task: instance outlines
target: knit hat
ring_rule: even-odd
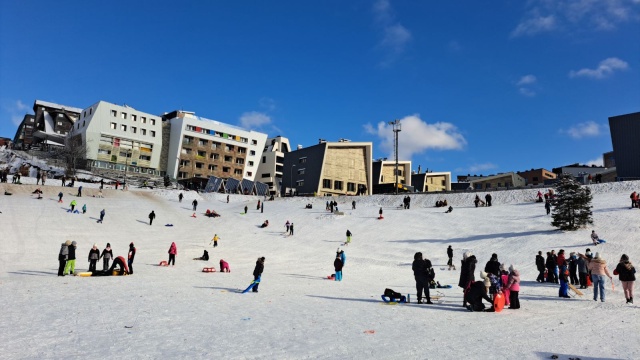
[[[594,258],[595,259],[600,259],[600,253],[598,252],[596,252]]]
[[[66,246],[68,246],[72,244],[73,243],[69,240],[68,239],[65,243]]]
[[[72,244],[74,246],[78,245],[77,244],[77,242],[76,241],[72,241],[71,245]]]
[[[508,269],[509,269],[509,272],[513,272],[514,271],[514,267],[513,264],[511,264]]]
[[[488,273],[487,275],[487,272],[483,271],[480,272],[480,277],[483,279],[487,277]]]
[[[621,257],[621,261],[628,261],[629,259],[629,257],[625,254],[624,253]]]

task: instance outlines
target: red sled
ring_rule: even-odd
[[[331,280],[335,280],[335,274],[331,274],[333,275],[327,276],[327,279]]]
[[[493,304],[495,312],[501,312],[503,309],[505,305],[505,298],[503,294],[501,293],[499,293],[495,295]]]
[[[385,218],[383,216],[379,216],[377,219],[381,220]]]
[[[162,261],[157,265],[160,266],[168,266],[168,265],[167,261]]]
[[[216,272],[216,268],[210,267],[207,267],[203,268],[202,272],[208,273],[215,272]]]

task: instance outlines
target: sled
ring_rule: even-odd
[[[572,284],[568,284],[569,289],[570,289],[576,294],[580,296],[581,296],[585,295],[573,285]]]
[[[505,305],[505,299],[503,294],[501,293],[499,293],[495,295],[493,305],[495,312],[501,312],[503,309]]]
[[[256,285],[260,283],[261,278],[260,277],[256,280],[252,281],[250,285],[242,292],[243,294],[248,292],[253,289]]]
[[[164,226],[169,227],[173,227],[173,224],[167,224]]]
[[[385,303],[394,305],[400,303],[406,303],[406,296],[401,296],[399,299],[399,301],[394,301],[398,298],[390,298],[389,296],[381,295],[381,297],[384,302]]]
[[[168,265],[167,261],[162,261],[157,265],[160,266],[168,266]]]
[[[91,276],[94,274],[91,272],[80,272],[76,274],[76,276],[87,277]]]
[[[327,279],[331,280],[335,280],[335,274],[331,274],[333,275],[327,276]]]
[[[206,267],[202,269],[202,272],[209,273],[215,272],[217,271],[216,268],[210,267]]]
[[[382,216],[380,216],[376,219],[381,220],[385,218]]]
[[[606,243],[606,240],[602,239],[598,239],[598,243],[601,244]]]

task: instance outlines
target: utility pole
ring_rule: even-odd
[[[401,125],[400,120],[396,119],[395,121],[387,123],[393,126],[393,131],[395,135],[395,194],[398,195],[398,134],[401,130]]]

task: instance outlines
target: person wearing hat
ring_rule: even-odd
[[[65,274],[65,269],[68,256],[68,248],[71,244],[71,240],[67,240],[67,241],[61,244],[61,248],[59,254],[59,263],[58,276],[64,276]]]
[[[619,276],[619,280],[621,281],[624,294],[626,299],[626,303],[630,303],[633,304],[633,287],[635,279],[635,274],[636,270],[632,264],[629,260],[629,257],[625,254],[623,254],[616,268],[613,273]]]
[[[596,252],[594,257],[591,259],[587,258],[585,255],[578,253],[578,256],[582,257],[587,259],[587,266],[591,273],[591,279],[593,283],[594,290],[594,294],[593,298],[596,302],[600,292],[600,298],[601,302],[605,302],[605,287],[604,285],[605,281],[604,276],[606,275],[612,281],[612,277],[607,268],[606,261],[601,256],[599,252]]]
[[[513,265],[510,265],[508,269],[509,270],[509,274],[507,286],[510,290],[509,309],[520,309],[519,297],[520,281],[520,275],[519,270],[515,269]]]
[[[67,260],[64,271],[64,274],[74,274],[75,270],[75,264],[76,258],[75,251],[77,247],[77,245],[76,241],[72,241],[70,245],[68,247],[68,255]]]
[[[335,277],[335,281],[341,281],[342,279],[342,272],[343,264],[339,254],[337,254],[335,259],[334,261]]]
[[[109,265],[110,259],[113,259],[113,255],[110,243],[107,243],[106,247],[102,252],[100,256],[103,260],[103,271],[107,271],[109,269]]]
[[[128,272],[129,274],[133,274],[133,270],[132,266],[136,252],[136,249],[133,242],[131,242],[129,246],[128,258],[127,262],[128,268]]]
[[[256,264],[253,272],[254,280],[256,283],[252,290],[254,292],[258,292],[258,288],[260,284],[260,280],[262,272],[263,272],[264,268],[265,257],[260,257],[256,262]]]
[[[93,246],[89,253],[88,260],[89,264],[90,262],[89,268],[89,272],[95,272],[96,270],[96,264],[100,257],[100,252],[97,247],[97,244],[93,244]]]
[[[169,260],[167,264],[168,265],[174,265],[175,267],[175,258],[177,254],[177,247],[175,243],[176,242],[172,242],[170,246],[170,248],[168,252],[169,256]]]
[[[455,265],[453,265],[453,250],[451,245],[449,245],[447,249],[448,263],[447,261],[448,269],[450,271],[453,266],[453,270],[456,270]]]
[[[469,251],[468,251],[463,254],[463,258],[461,262],[461,271],[458,286],[462,288],[465,295],[471,285],[475,280],[474,274],[477,261],[476,257]],[[463,299],[463,306],[466,307],[467,301],[466,302],[466,295]]]
[[[149,213],[148,217],[150,221],[149,220],[149,225],[152,225],[152,223],[156,216],[154,211],[152,210],[150,214]]]

